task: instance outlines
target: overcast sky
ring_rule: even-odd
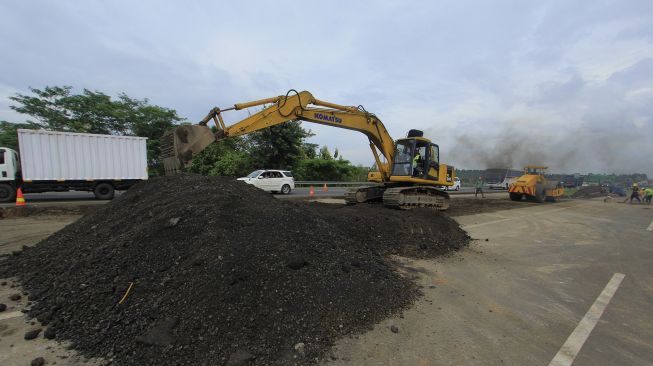
[[[224,1],[21,1],[0,2],[0,120],[19,122],[28,118],[10,111],[7,97],[32,87],[63,85],[97,90],[113,95],[122,91],[135,98],[149,98],[152,103],[175,109],[186,119],[197,122],[214,106],[226,107],[235,103],[284,94],[288,89],[309,90],[319,99],[350,105],[362,105],[379,116],[396,139],[412,128],[421,129],[441,147],[441,160],[467,169],[541,162],[560,172],[653,172],[653,1],[358,1]],[[371,165],[373,159],[363,134],[306,123],[317,134],[311,141],[339,149],[343,156],[356,163]]]

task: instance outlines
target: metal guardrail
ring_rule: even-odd
[[[312,185],[316,187],[320,186],[321,188],[325,184],[330,187],[332,186],[337,187],[351,187],[366,186],[370,186],[375,185],[375,183],[369,182],[347,182],[325,181],[295,181],[295,187],[308,187]]]

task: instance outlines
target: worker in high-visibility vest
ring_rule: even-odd
[[[647,204],[651,204],[651,203],[653,196],[653,188],[649,187],[647,187],[644,191],[644,200]]]
[[[419,151],[416,151],[412,161],[413,176],[416,176],[421,175],[422,171],[421,167],[422,161],[421,155],[420,155]]]

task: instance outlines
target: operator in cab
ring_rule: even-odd
[[[412,161],[413,175],[414,176],[418,176],[422,175],[422,170],[423,160],[419,151],[416,151]]]

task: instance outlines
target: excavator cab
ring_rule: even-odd
[[[395,157],[391,175],[396,176],[412,177],[421,179],[432,180],[437,180],[439,176],[439,147],[428,140],[423,138],[405,138],[397,141],[395,147]]]

